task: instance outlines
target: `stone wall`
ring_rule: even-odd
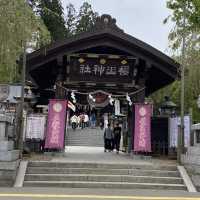
[[[192,127],[191,138],[190,138],[192,146],[188,147],[187,150],[186,154],[181,156],[182,162],[187,170],[195,186],[197,187],[198,191],[200,191],[200,144],[198,139],[200,135],[200,124],[193,124]]]
[[[182,162],[187,170],[195,186],[197,187],[198,191],[200,191],[200,147],[194,146],[190,147],[189,147],[187,152],[186,155],[182,155]]]
[[[13,186],[13,184],[15,180],[16,175],[19,164],[19,150],[14,150],[14,141],[10,140],[8,140],[8,135],[9,135],[8,131],[10,130],[9,127],[11,125],[12,121],[12,119],[8,116],[1,114],[0,117],[0,186],[4,186],[8,187],[9,186]]]

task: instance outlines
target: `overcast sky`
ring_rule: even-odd
[[[163,20],[170,14],[170,10],[166,9],[166,0],[86,0],[93,6],[93,10],[97,11],[100,15],[103,14],[108,14],[112,15],[112,17],[116,18],[118,26],[124,30],[127,33],[147,43],[160,50],[166,54],[169,54],[168,43],[168,35],[170,30],[173,26],[171,23],[163,26]],[[77,9],[81,6],[84,0],[62,0],[64,9],[68,3],[72,3]]]

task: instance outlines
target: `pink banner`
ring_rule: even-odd
[[[65,129],[66,117],[67,101],[65,100],[60,100],[52,99],[54,100],[50,100],[49,106],[48,117],[48,121],[47,132],[45,140],[45,148],[54,149],[63,149],[64,147],[64,139]]]
[[[148,104],[135,104],[135,122],[134,141],[134,151],[137,152],[151,152],[151,118],[152,106]]]

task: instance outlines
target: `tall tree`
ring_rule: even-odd
[[[76,32],[76,25],[77,13],[75,8],[73,4],[69,3],[66,8],[67,13],[66,16],[66,24],[67,34],[66,32],[67,37],[69,37],[75,34]]]
[[[184,33],[186,38],[185,65],[185,112],[187,113],[190,107],[194,108],[193,109],[194,117],[195,120],[200,120],[200,113],[197,107],[197,99],[200,92],[200,84],[199,80],[200,74],[200,17],[200,0],[167,0],[167,7],[172,10],[172,14],[164,20],[164,23],[168,22],[168,20],[172,20],[175,24],[174,28],[170,31],[169,38],[170,46],[174,53],[176,60],[180,61],[181,57],[180,53],[180,49],[182,44],[182,39]],[[175,83],[170,86],[159,91],[153,95],[154,99],[158,100],[162,95],[164,93],[172,96],[174,101],[180,106],[180,81],[176,81]],[[183,21],[185,16],[185,27]],[[176,87],[173,86],[176,85]]]
[[[64,16],[64,10],[63,8],[60,0],[29,0],[29,2],[33,9],[37,14],[41,16],[45,24],[50,32],[52,37],[52,41],[61,40],[67,37],[69,37],[78,34],[82,32],[87,31],[95,24],[98,13],[94,11],[93,10],[91,5],[87,2],[83,2],[82,6],[80,7],[79,11],[76,10],[73,4],[69,3],[66,8],[66,13]]]
[[[40,18],[34,14],[30,6],[23,0],[0,0],[0,82],[12,82],[17,80],[19,74],[17,68],[16,61],[19,57],[23,51],[24,43],[27,43],[30,47],[34,48],[43,40],[42,44],[48,42],[49,34]]]
[[[171,31],[169,35],[169,39],[171,46],[172,49],[174,50],[178,49],[181,45],[182,38],[183,32],[186,36],[186,42],[190,42],[192,40],[198,42],[200,41],[200,34],[199,36],[200,30],[200,1],[198,0],[168,0],[167,3],[167,8],[171,9],[172,10],[172,14],[165,19],[163,23],[167,23],[169,19],[170,20],[173,21],[175,25]],[[184,15],[186,20],[185,21],[185,26],[184,23]]]
[[[65,25],[64,12],[61,1],[59,0],[30,0],[31,6],[32,4],[33,9],[36,13],[40,15],[44,23],[49,31],[50,32],[52,41],[55,41],[64,39],[66,37],[67,31]]]
[[[92,25],[93,27],[95,23],[98,16],[98,13],[93,11],[92,7],[88,2],[84,2],[82,6],[80,8],[79,13],[77,17],[76,33],[79,33],[84,32],[92,28]]]

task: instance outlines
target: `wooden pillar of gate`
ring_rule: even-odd
[[[57,56],[57,65],[58,71],[56,80],[55,85],[56,86],[55,89],[55,98],[58,99],[67,99],[67,92],[65,88],[63,87],[64,77],[65,77],[64,62],[63,56],[59,56],[58,58]]]

